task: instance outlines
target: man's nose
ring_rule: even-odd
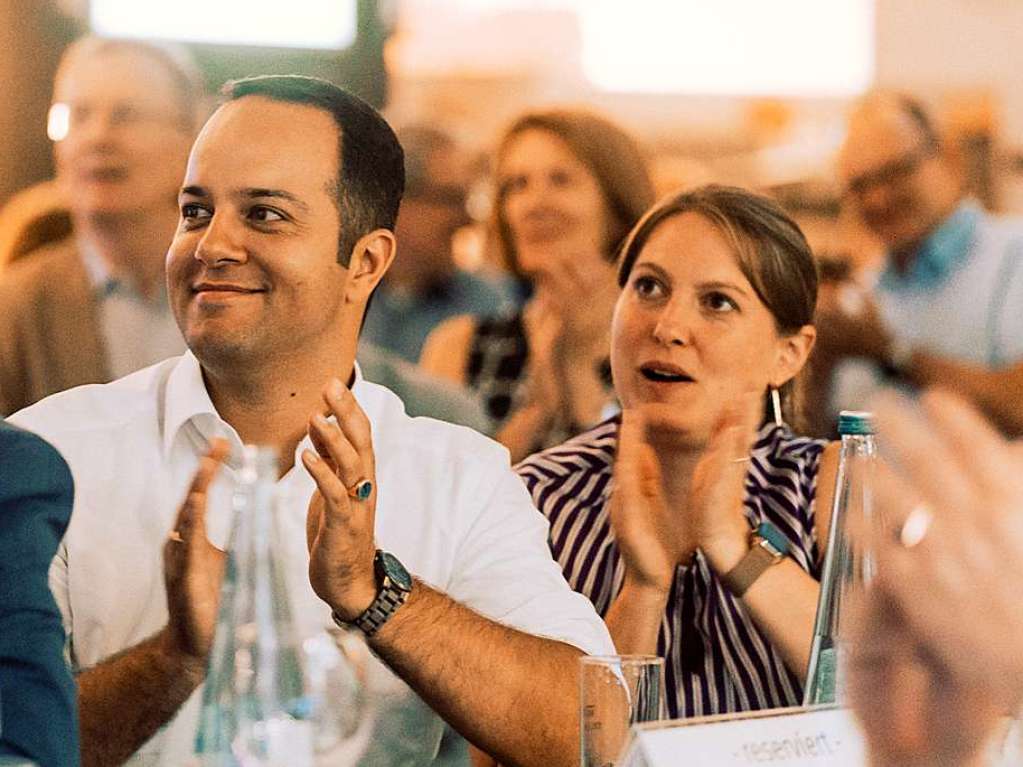
[[[225,212],[214,212],[207,225],[205,230],[196,247],[195,258],[203,263],[209,268],[213,268],[233,263],[243,263],[247,258],[247,253],[241,237],[240,226],[231,220]]]
[[[117,138],[118,126],[113,114],[108,110],[97,110],[84,117],[73,119],[69,127],[67,138],[81,146],[94,147],[107,146]]]

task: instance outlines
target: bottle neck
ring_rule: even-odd
[[[841,450],[844,455],[861,455],[874,456],[876,453],[876,442],[874,434],[845,434],[841,436]]]
[[[243,450],[243,463],[239,472],[233,497],[234,513],[234,532],[230,548],[239,568],[252,566],[269,552],[274,533],[278,463],[276,449],[246,445]]]

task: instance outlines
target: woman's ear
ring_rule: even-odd
[[[386,229],[377,229],[361,237],[354,246],[348,268],[349,274],[346,289],[346,300],[350,303],[365,303],[392,263],[396,250],[396,240],[393,232]]]
[[[816,329],[811,325],[805,325],[793,333],[779,338],[774,371],[770,383],[774,388],[779,388],[797,375],[805,365],[816,341]]]

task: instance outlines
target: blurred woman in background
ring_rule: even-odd
[[[427,371],[477,390],[498,427],[497,438],[509,448],[514,461],[596,423],[613,400],[608,365],[610,319],[616,295],[613,261],[619,244],[653,199],[652,185],[639,147],[620,128],[597,116],[582,111],[554,110],[526,114],[515,121],[500,143],[496,158],[497,191],[492,231],[511,270],[530,285],[533,293],[522,313],[479,320],[463,315],[438,326],[427,341],[420,362]]]
[[[671,718],[800,705],[819,590],[818,582],[837,461],[837,447],[794,434],[794,382],[813,346],[817,277],[811,251],[798,227],[770,200],[736,188],[710,186],[668,197],[645,215],[623,246],[618,277],[621,290],[614,312],[610,352],[615,388],[624,413],[563,444],[528,458],[518,468],[538,508],[549,518],[551,548],[572,587],[590,598],[606,620],[619,652],[665,656],[667,710]]]

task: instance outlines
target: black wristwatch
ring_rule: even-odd
[[[393,554],[377,549],[374,561],[374,565],[378,589],[375,599],[363,613],[352,621],[345,621],[332,611],[332,617],[336,625],[343,629],[349,630],[354,628],[362,631],[365,636],[370,637],[406,602],[413,586],[413,581],[411,576],[402,564]]]

